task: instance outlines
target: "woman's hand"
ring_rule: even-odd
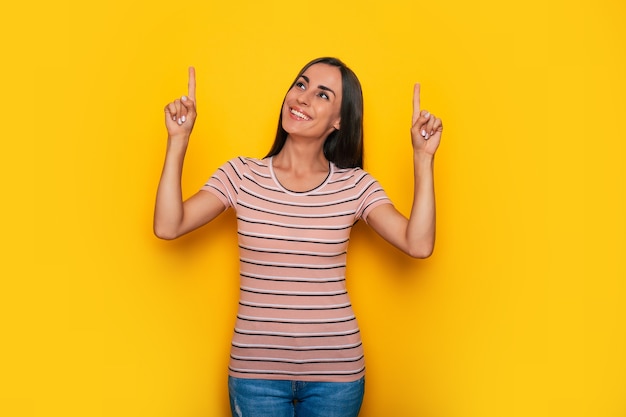
[[[440,143],[443,128],[441,120],[426,110],[420,110],[420,83],[414,85],[413,108],[412,125],[411,132],[413,149],[417,152],[423,152],[433,157]]]
[[[181,137],[188,138],[192,131],[197,115],[195,103],[196,97],[196,88],[195,69],[191,66],[189,69],[188,92],[187,96],[183,96],[165,106],[165,122],[169,138]]]

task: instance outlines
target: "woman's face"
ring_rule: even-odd
[[[340,126],[340,112],[342,97],[342,76],[338,67],[322,63],[318,63],[307,68],[294,84],[286,95],[282,111],[282,127],[291,137],[315,138],[313,139],[326,138],[334,129],[338,130]]]

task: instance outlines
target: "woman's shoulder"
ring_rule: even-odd
[[[268,168],[269,166],[267,158],[261,159],[256,158],[252,157],[242,156],[238,156],[233,158],[226,161],[225,164],[227,164],[239,168],[251,169],[258,168]]]
[[[337,181],[359,182],[366,178],[374,179],[370,173],[359,167],[347,168],[340,168],[333,164],[333,175]]]
[[[270,168],[268,158],[261,159],[243,156],[238,156],[226,161],[221,167],[220,170],[226,172],[234,172],[239,179],[243,179],[244,176],[263,177],[270,177]]]

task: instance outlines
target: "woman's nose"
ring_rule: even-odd
[[[303,91],[302,93],[298,95],[297,100],[299,104],[303,104],[307,105],[310,101],[310,97],[308,91]]]

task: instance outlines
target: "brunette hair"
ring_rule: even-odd
[[[313,65],[321,63],[339,68],[342,78],[342,100],[340,110],[340,129],[329,134],[323,145],[323,151],[326,158],[340,168],[348,168],[363,167],[363,99],[361,86],[356,74],[339,59],[330,57],[323,57],[312,60],[303,67],[290,87],[291,89],[304,72]],[[266,157],[270,157],[278,154],[285,144],[288,134],[282,127],[282,111],[279,117],[278,126],[274,142]]]

